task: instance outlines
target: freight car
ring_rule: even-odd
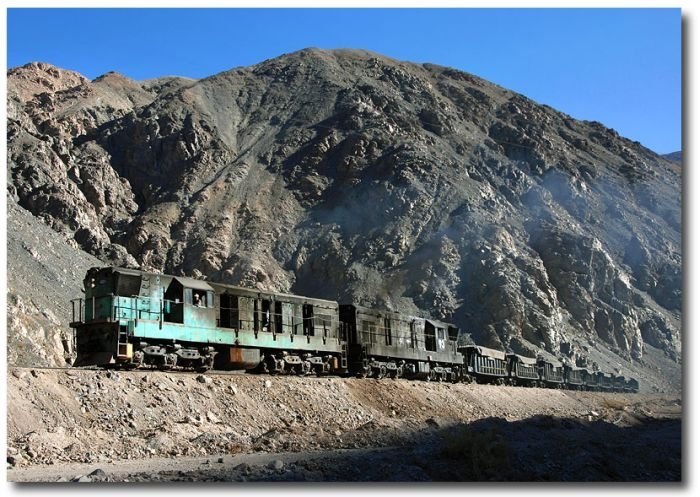
[[[508,366],[505,352],[480,346],[470,345],[460,348],[463,355],[467,374],[472,377],[479,383],[484,383],[505,384],[508,377]]]
[[[568,365],[564,365],[564,382],[568,387],[569,389],[580,390],[584,390],[586,387],[586,382],[589,376],[587,369],[583,368],[576,367]]]
[[[557,361],[547,361],[540,357],[537,362],[540,378],[539,386],[551,388],[564,388],[564,368],[563,364]]]
[[[84,297],[72,300],[74,337],[77,355],[75,366],[92,365],[129,368],[152,367],[163,369],[180,368],[203,371],[210,369],[236,369],[275,374],[331,374],[381,378],[387,377],[459,382],[472,382],[636,392],[640,388],[636,380],[601,372],[592,373],[580,368],[566,367],[561,363],[526,357],[476,345],[458,345],[459,328],[441,321],[355,305],[340,305],[334,301],[252,289],[183,277],[112,267],[97,267],[89,269],[84,280]]]
[[[534,387],[538,384],[540,377],[536,359],[530,358],[515,354],[508,354],[508,374],[510,381],[509,383],[513,385]]]

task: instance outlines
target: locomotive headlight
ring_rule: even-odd
[[[90,282],[90,286],[91,288],[95,288],[95,278],[91,278]]]

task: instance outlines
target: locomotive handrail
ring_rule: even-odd
[[[243,329],[243,324],[250,324],[251,331],[279,334],[288,334],[298,336],[323,336],[327,338],[341,339],[340,334],[334,330],[332,319],[327,319],[317,316],[305,317],[293,314],[287,317],[292,317],[292,323],[283,323],[284,313],[270,312],[266,325],[260,325],[258,330],[254,330],[256,319],[241,319],[239,316],[237,330]],[[219,317],[217,321],[220,327],[221,320],[220,318],[226,311],[229,315],[229,321],[232,325],[234,320],[230,319],[235,315],[233,311],[239,311],[241,307],[215,306],[213,307]],[[309,333],[304,324],[309,322],[313,324],[313,333]],[[282,321],[282,329],[278,330],[276,325]],[[226,326],[225,328],[236,329],[236,326]],[[273,330],[271,324],[275,325]]]
[[[100,300],[113,298],[113,294],[103,295],[90,297],[71,299],[72,311],[72,323],[84,323],[97,321],[101,320],[111,322],[115,320],[111,303],[110,304],[110,312],[109,316],[102,316],[98,317],[96,314],[97,309],[97,302]],[[89,320],[86,311],[88,304],[91,311]],[[77,315],[78,319],[76,321],[76,303],[77,305]]]
[[[72,310],[72,318],[71,323],[83,323],[83,298],[70,299]],[[78,303],[78,318],[76,321],[76,303]]]
[[[128,311],[127,319],[133,320],[136,322],[140,319],[139,312],[149,314],[148,320],[151,315],[157,315],[159,320],[161,319],[162,311],[162,304],[165,299],[135,295],[127,296],[129,297],[114,295],[110,295],[114,297],[120,297],[128,299],[128,303],[123,306],[119,299],[112,307],[112,315],[115,320],[117,316],[121,317],[119,310],[124,309]],[[146,309],[139,311],[137,302],[138,300],[149,301],[154,301],[158,303],[159,311],[152,311],[150,306]]]

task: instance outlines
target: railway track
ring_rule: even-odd
[[[150,368],[143,367],[138,369],[114,368],[109,368],[93,366],[73,367],[24,367],[10,366],[10,368],[16,370],[20,369],[30,371],[34,370],[57,371],[62,371],[67,373],[84,371],[105,372],[119,372],[119,374],[136,375],[141,375],[147,373],[166,373],[172,375],[194,376],[203,375],[215,377],[235,377],[252,376],[271,377],[275,376],[280,377],[284,377],[289,376],[303,378],[306,380],[314,382],[327,380],[329,378],[357,378],[356,376],[350,375],[343,376],[322,374],[324,375],[319,375],[311,373],[304,375],[293,374],[255,373],[251,373],[241,370],[221,370],[211,369],[204,372],[199,372],[190,370],[174,369],[160,369],[156,367]],[[530,389],[536,389],[551,390],[552,387],[531,386]],[[391,379],[387,377],[377,381],[385,380],[390,381],[398,381],[398,378]],[[626,393],[622,392],[609,391],[605,393]],[[406,381],[422,381],[400,378]],[[511,386],[502,383],[498,383],[499,386]],[[472,385],[480,385],[476,381]]]
[[[219,376],[286,376],[288,375],[278,375],[262,373],[251,373],[241,370],[217,370],[213,369],[202,372],[187,370],[170,369],[148,368],[131,369],[121,368],[107,368],[94,366],[74,367],[30,367],[10,366],[11,369],[15,369],[47,371],[57,371],[72,372],[89,371],[108,372],[112,371],[127,374],[133,374],[156,373],[154,372],[182,375],[196,375]],[[322,380],[328,378],[328,374],[319,376],[314,374],[300,375],[290,375],[289,376],[293,376],[302,377],[310,379]]]

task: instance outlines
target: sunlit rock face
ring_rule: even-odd
[[[588,351],[601,346],[616,353],[622,362],[643,360],[647,346],[663,350],[670,357],[680,361],[681,271],[681,167],[598,123],[580,121],[466,73],[440,66],[399,62],[370,52],[305,50],[203,79],[169,78],[137,82],[112,72],[91,82],[76,73],[37,63],[8,71],[8,187],[10,196],[54,229],[69,236],[86,251],[112,263],[392,309],[452,321],[479,343],[527,354],[552,353],[586,364]]]

